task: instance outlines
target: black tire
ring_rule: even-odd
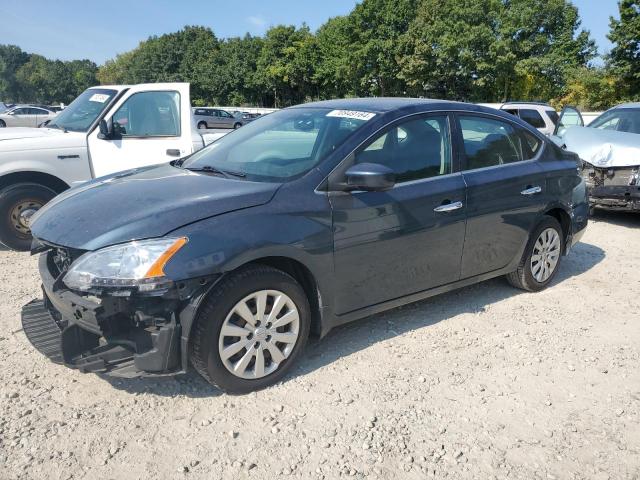
[[[206,122],[202,121],[198,123],[197,126],[198,129],[207,129],[208,127]]]
[[[561,225],[556,219],[550,216],[545,216],[533,231],[530,237],[517,270],[507,275],[506,277],[510,284],[517,288],[532,292],[540,291],[544,289],[552,282],[560,267],[564,248],[565,239]],[[534,247],[536,242],[542,233],[549,228],[555,229],[560,239],[560,254],[556,265],[550,276],[542,282],[540,282],[534,278],[531,265],[531,258],[534,252]]]
[[[233,272],[217,286],[204,301],[198,312],[191,332],[189,345],[190,361],[196,371],[210,383],[229,393],[241,394],[263,389],[276,383],[282,379],[294,364],[305,345],[309,335],[310,325],[310,309],[308,300],[303,289],[294,278],[280,270],[265,265],[248,265]],[[300,322],[298,339],[290,354],[273,373],[259,379],[243,379],[232,374],[224,365],[219,353],[218,344],[221,329],[228,314],[237,303],[248,295],[259,290],[278,290],[290,297],[298,310]]]
[[[235,123],[233,128],[236,129],[240,129],[238,128],[242,127],[242,123],[238,122],[236,123]]]
[[[6,127],[6,123],[2,120],[0,120],[0,128],[4,128]]]
[[[15,215],[15,211],[21,205],[26,205],[30,208],[37,209],[44,205],[57,195],[55,191],[42,185],[33,183],[23,183],[10,186],[0,191],[0,243],[11,249],[21,251],[27,251],[31,249],[32,238],[29,230],[20,224],[19,219]]]

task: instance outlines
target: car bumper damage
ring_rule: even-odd
[[[188,331],[193,320],[199,302],[213,282],[212,278],[194,280],[173,285],[163,291],[148,295],[130,291],[94,292],[87,294],[80,294],[67,288],[62,281],[66,270],[59,260],[60,256],[67,258],[71,255],[66,249],[53,248],[40,254],[39,263],[43,294],[42,300],[34,300],[22,308],[22,323],[25,334],[34,347],[54,362],[85,372],[105,373],[125,378],[182,373],[186,370]]]
[[[592,207],[600,207],[621,210],[640,211],[640,166],[614,167],[609,167],[599,168],[584,161],[583,175],[589,191],[589,200]]]

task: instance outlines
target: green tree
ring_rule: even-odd
[[[345,29],[348,36],[347,60],[357,84],[355,94],[385,96],[404,95],[406,91],[406,83],[400,75],[401,68],[398,59],[400,52],[400,39],[408,30],[412,21],[416,15],[418,0],[364,0],[348,15],[348,23]]]
[[[311,53],[314,47],[312,35],[307,25],[299,29],[293,26],[277,26],[267,30],[257,63],[256,84],[264,89],[265,97],[272,96],[273,104],[278,107],[291,105],[302,102],[313,87],[313,70]]]
[[[620,19],[610,18],[610,31],[608,38],[615,45],[609,54],[607,64],[612,71],[621,78],[622,96],[628,99],[640,99],[640,0],[623,0],[618,3]]]
[[[496,79],[496,59],[501,55],[513,58],[508,52],[502,52],[496,45],[496,20],[500,16],[502,4],[497,0],[425,0],[420,4],[415,18],[408,31],[401,40],[402,52],[399,62],[401,66],[400,77],[405,79],[412,94],[431,97],[464,100],[482,99],[492,97]]]
[[[0,45],[0,62],[3,66],[0,70],[0,100],[7,101],[19,101],[21,94],[21,86],[16,77],[17,70],[23,65],[29,61],[30,55],[14,45]]]

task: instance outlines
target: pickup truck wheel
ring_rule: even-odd
[[[296,280],[281,270],[261,265],[250,265],[233,272],[216,287],[205,300],[196,318],[190,341],[190,357],[192,365],[209,382],[230,393],[246,393],[264,388],[280,381],[294,363],[305,345],[310,330],[310,307],[304,291]]]
[[[0,242],[9,248],[20,251],[28,251],[31,247],[32,238],[29,226],[29,220],[33,214],[55,196],[56,192],[42,185],[30,183],[23,183],[10,186],[0,191]]]
[[[203,121],[202,121],[198,123],[197,126],[198,129],[207,129],[207,123]]]
[[[6,127],[6,123],[2,120],[0,120],[0,128],[4,128]]]
[[[238,122],[234,124],[234,129],[240,129],[238,128],[242,127],[242,124],[239,122]]]
[[[558,221],[554,217],[546,216],[533,231],[517,270],[507,275],[508,280],[514,287],[533,292],[542,290],[548,286],[556,275],[560,265],[562,256],[564,237],[562,229]]]

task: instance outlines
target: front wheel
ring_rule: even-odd
[[[6,123],[2,120],[0,120],[0,128],[4,128],[6,127]]]
[[[265,388],[281,380],[294,363],[305,345],[310,330],[310,306],[304,291],[296,280],[281,270],[261,265],[250,265],[233,272],[216,287],[204,302],[195,320],[190,341],[190,359],[195,369],[209,382],[230,393],[245,393]]]
[[[30,183],[23,183],[10,186],[0,191],[0,243],[11,249],[22,251],[28,251],[31,247],[32,238],[29,223],[33,214],[55,196],[56,192],[42,185]]]
[[[207,123],[203,121],[202,121],[197,124],[197,128],[202,130],[203,129],[207,129]]]
[[[242,125],[242,124],[238,122],[236,123],[235,123],[233,128],[235,129],[239,129]]]
[[[546,216],[534,230],[527,245],[521,261],[516,271],[507,275],[507,279],[514,287],[529,291],[541,291],[549,285],[557,273],[562,258],[564,235],[560,224],[554,217]]]

